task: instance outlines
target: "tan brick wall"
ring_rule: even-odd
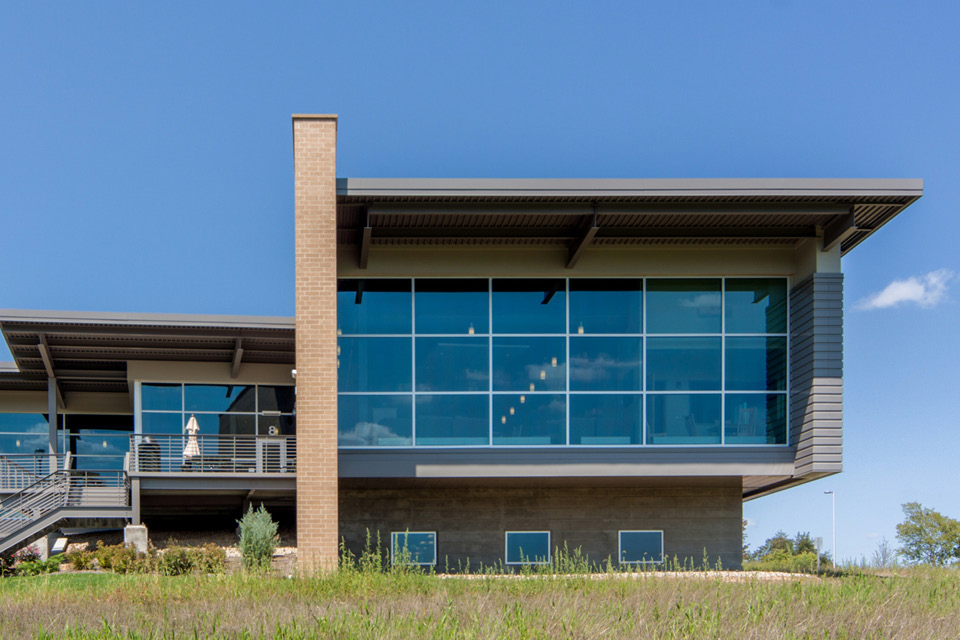
[[[338,535],[337,399],[336,273],[336,148],[337,116],[293,116],[293,122],[295,185],[297,429],[297,528],[299,565],[302,571],[333,570],[337,567]]]

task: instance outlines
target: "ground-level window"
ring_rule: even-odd
[[[621,564],[658,563],[663,562],[663,531],[619,531],[619,558]]]
[[[551,560],[550,531],[514,531],[505,533],[505,563],[509,565],[549,564]]]
[[[436,539],[436,532],[418,532],[405,531],[403,532],[391,532],[391,564],[398,564],[428,566],[436,565],[437,558]]]

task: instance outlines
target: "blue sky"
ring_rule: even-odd
[[[845,473],[744,506],[754,547],[779,528],[830,537],[830,502],[823,490],[837,491],[839,556],[869,555],[882,535],[893,541],[902,503],[911,499],[960,518],[960,496],[953,483],[960,440],[958,377],[960,262],[957,255],[960,152],[957,24],[960,5],[953,3],[770,1],[732,3],[524,2],[512,3],[162,3],[3,3],[0,12],[0,308],[293,315],[293,199],[290,113],[339,113],[339,175],[357,177],[924,177],[927,195],[843,260],[846,277]],[[918,280],[888,294],[919,300],[871,310],[854,310],[855,303],[911,277]]]

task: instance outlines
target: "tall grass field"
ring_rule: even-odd
[[[625,574],[446,577],[410,572],[389,573],[349,571],[318,578],[282,578],[248,574],[172,576],[83,573],[0,579],[0,634],[1,638],[148,639],[201,638],[414,638],[419,640],[454,638],[622,638],[803,639],[960,638],[960,580],[954,570],[917,570],[882,576],[867,574],[822,578],[803,576],[774,581],[748,576],[732,580],[730,574],[685,575]]]

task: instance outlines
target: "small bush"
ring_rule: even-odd
[[[254,512],[252,504],[245,515],[238,522],[240,530],[240,540],[239,544],[243,566],[248,570],[269,568],[273,554],[279,541],[278,525],[261,503],[260,508]]]
[[[74,570],[83,571],[92,569],[95,558],[95,553],[88,551],[83,550],[79,551],[72,551],[64,556],[67,562],[68,562],[72,565]]]
[[[137,573],[149,573],[156,570],[158,562],[155,552],[150,554],[145,554],[137,551],[131,546],[120,544],[108,546],[104,545],[102,541],[98,541],[95,556],[98,564],[101,569],[120,574]]]
[[[226,552],[214,543],[206,543],[202,548],[192,550],[194,557],[194,563],[195,569],[204,574],[221,574],[225,572],[226,564]]]
[[[15,561],[12,554],[2,553],[0,556],[0,577],[13,576],[15,571],[14,569]]]
[[[15,562],[18,563],[35,562],[40,560],[40,556],[39,549],[33,545],[29,545],[22,548],[15,553],[13,557]]]
[[[63,555],[57,555],[45,560],[31,560],[19,563],[16,568],[16,575],[21,576],[33,576],[58,572],[63,559]]]
[[[167,548],[160,556],[158,562],[158,571],[161,575],[170,576],[177,576],[192,573],[194,569],[194,556],[189,549],[176,545]]]

